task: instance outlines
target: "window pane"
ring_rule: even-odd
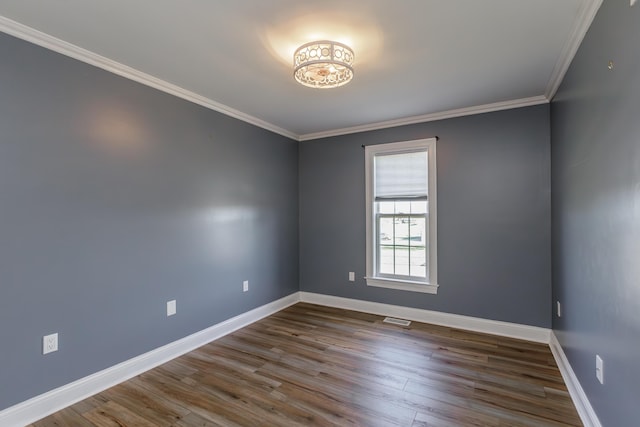
[[[410,221],[408,216],[395,216],[394,225],[394,236],[393,243],[396,245],[408,245],[409,237],[409,223]]]
[[[393,214],[394,212],[395,206],[395,202],[393,201],[381,201],[376,203],[378,210],[379,213],[386,214]]]
[[[424,247],[426,243],[426,219],[423,217],[415,217],[411,217],[409,232],[409,239],[411,242],[411,246],[414,247],[420,246]]]
[[[395,274],[398,275],[409,276],[409,247],[402,247],[396,246],[395,251]]]
[[[425,215],[392,215],[378,216],[377,224],[378,266],[378,272],[381,274],[413,277],[417,279],[426,279],[428,271],[427,258],[428,232],[427,228],[428,220]]]
[[[427,277],[426,258],[426,251],[424,247],[418,247],[416,248],[411,248],[410,255],[410,266],[411,276],[421,278],[423,279]]]
[[[410,229],[410,240],[411,244],[410,259],[410,275],[414,277],[426,278],[426,249],[427,241],[426,218],[422,217],[412,217]]]
[[[391,275],[394,274],[394,246],[381,245],[379,253],[379,273],[383,274],[387,274]]]
[[[411,213],[414,214],[419,213],[424,214],[422,213],[427,213],[428,205],[427,201],[425,200],[423,201],[411,201]]]
[[[407,214],[411,213],[411,202],[407,201],[396,201],[395,204],[395,213],[400,214]]]
[[[384,245],[392,245],[392,241],[394,236],[394,224],[393,217],[381,217],[379,220],[378,240],[379,244]]]

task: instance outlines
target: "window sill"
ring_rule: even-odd
[[[435,284],[430,284],[418,282],[407,281],[373,277],[365,277],[368,286],[379,287],[415,292],[427,293],[432,294],[437,294],[437,292],[439,285]]]

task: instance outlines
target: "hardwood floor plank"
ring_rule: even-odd
[[[492,419],[488,417],[471,417],[460,414],[456,414],[451,417],[438,415],[431,412],[418,412],[411,427],[498,427],[500,422],[496,419]]]
[[[152,393],[157,394],[181,404],[191,411],[197,414],[201,417],[212,422],[227,426],[237,426],[260,425],[259,420],[249,414],[243,414],[238,411],[236,407],[229,405],[222,399],[217,399],[213,396],[189,384],[167,376],[158,368],[153,370],[139,376],[142,385]]]
[[[184,417],[180,420],[176,421],[172,426],[179,427],[226,427],[232,424],[222,424],[211,421],[201,417],[194,413],[189,413]]]
[[[405,328],[384,323],[381,316],[307,304],[299,303],[37,422],[32,427],[71,426],[150,426],[175,427],[198,426],[356,426],[377,427],[420,426],[455,427],[580,426],[580,420],[547,345],[415,322]]]
[[[43,419],[32,424],[33,427],[93,427],[94,425],[83,417],[76,411],[72,408],[66,408],[55,413],[50,416]]]
[[[182,406],[157,394],[152,393],[140,386],[139,382],[135,381],[129,381],[100,393],[105,397],[139,415],[157,426],[170,426],[182,419],[191,412]]]
[[[112,401],[109,401],[101,406],[85,413],[82,416],[98,427],[116,427],[129,426],[150,427],[154,427],[153,423],[130,411],[126,408]]]

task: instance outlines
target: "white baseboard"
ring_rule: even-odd
[[[176,341],[116,365],[10,407],[0,412],[0,426],[12,427],[17,426],[25,426],[64,408],[162,364],[232,332],[299,302],[299,293],[297,292],[288,296],[249,311]]]
[[[288,296],[252,310],[134,358],[0,411],[0,426],[25,426],[64,408],[162,364],[301,301],[315,304],[428,323],[542,343],[549,344],[554,357],[585,427],[602,427],[568,361],[555,335],[548,329],[537,327],[407,307],[306,292],[297,292]]]
[[[387,304],[305,292],[300,292],[300,300],[304,302],[386,316],[394,317],[421,322],[502,336],[549,344],[550,330],[545,328],[531,326],[459,315],[427,310]]]
[[[555,334],[551,330],[550,339],[550,348],[572,399],[580,417],[585,427],[602,427],[600,422],[583,389],[568,360]]]

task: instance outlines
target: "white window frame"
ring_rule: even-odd
[[[366,282],[368,286],[381,287],[409,291],[437,294],[438,285],[437,280],[437,201],[436,138],[423,139],[365,146],[366,200]],[[425,282],[376,276],[376,241],[375,237],[377,232],[374,206],[375,202],[374,192],[375,186],[375,178],[374,159],[377,154],[392,154],[415,151],[418,150],[428,150],[428,229],[429,239],[428,252],[429,274]]]

